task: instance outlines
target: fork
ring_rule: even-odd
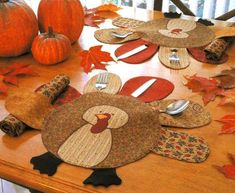
[[[105,73],[99,73],[97,77],[95,86],[97,90],[101,90],[106,88],[107,87],[109,74],[108,72],[103,72]]]
[[[169,56],[169,60],[171,64],[177,67],[181,66],[180,65],[180,59],[178,55],[177,56],[177,51],[179,50],[175,49],[171,49],[171,55]]]

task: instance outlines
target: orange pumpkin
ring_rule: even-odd
[[[34,40],[32,46],[32,53],[34,58],[40,63],[46,65],[50,65],[58,63],[63,61],[67,59],[69,56],[71,49],[71,45],[70,41],[66,36],[62,34],[54,33],[52,27],[49,27],[48,33],[43,33],[37,36]]]
[[[38,9],[38,16],[39,28],[41,32],[45,32],[48,28],[50,26],[52,26],[55,32],[60,33],[65,35],[70,39],[71,43],[73,43],[80,37],[84,24],[84,15],[83,8],[79,0],[41,0]]]
[[[31,8],[22,0],[0,0],[0,57],[5,57],[18,56],[27,52],[30,51],[31,46],[33,39],[37,36],[38,32],[38,25],[37,21],[36,16]]]

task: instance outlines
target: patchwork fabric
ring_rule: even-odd
[[[160,134],[159,139],[157,144],[152,150],[154,153],[167,157],[179,160],[190,162],[194,162],[196,163],[204,161],[208,157],[209,153],[209,149],[207,144],[204,139],[190,135],[185,133],[175,132],[168,129],[163,129],[163,127],[160,131]]]
[[[113,19],[112,23],[114,26],[126,28],[134,28],[139,26],[145,23],[146,22],[130,18],[120,17],[116,17],[118,18]]]
[[[14,91],[14,93],[9,94],[5,101],[5,107],[7,110],[9,112],[15,117],[20,120],[27,125],[33,128],[38,129],[40,130],[42,126],[42,123],[44,119],[53,109],[49,99],[45,96],[38,93],[33,92],[29,92],[21,90],[16,90],[18,91]]]
[[[63,74],[60,74],[58,75],[48,83],[42,86],[37,89],[36,90],[37,93],[40,93],[44,95],[49,97],[51,101],[54,101],[56,97],[60,95],[60,93],[64,91],[65,87],[66,89],[70,81],[68,76],[67,76]],[[15,137],[21,135],[26,129],[31,128],[28,126],[20,120],[11,114],[10,114],[1,121],[0,122],[0,129],[5,133],[11,136]],[[57,105],[59,102],[58,100]]]
[[[204,50],[206,55],[206,58],[209,60],[213,60],[217,61],[220,60],[220,59],[227,48],[231,43],[232,42],[232,38],[228,38],[230,37],[226,38],[222,38],[216,39],[207,46],[206,46]]]
[[[200,127],[209,124],[211,121],[211,116],[209,112],[204,109],[204,107],[199,104],[192,101],[190,101],[190,103],[187,109],[180,114],[172,116],[165,113],[160,113],[159,117],[159,121],[161,125],[166,126],[177,127],[189,129],[190,128]],[[177,100],[173,100],[167,99],[169,100],[156,101],[149,103],[152,106],[157,109],[161,109],[164,110],[170,104],[176,101]]]
[[[158,134],[157,130],[159,129],[158,112],[154,110],[144,103],[132,97],[121,96],[98,92],[94,93],[88,93],[83,95],[70,103],[60,107],[49,115],[44,123],[42,134],[42,139],[44,144],[49,151],[61,159],[70,163],[80,163],[75,165],[92,168],[115,168],[137,160],[143,157],[150,152],[150,149],[155,145]],[[101,126],[102,118],[97,118],[102,113],[104,118],[106,113],[111,115],[108,121],[108,125],[98,133],[94,133],[90,130],[97,124]],[[101,156],[103,160],[98,160],[94,152]],[[107,150],[109,155],[105,156],[107,152]]]
[[[115,168],[136,161],[145,156],[151,151],[160,154],[166,154],[165,149],[170,150],[166,144],[172,143],[172,155],[166,155],[166,156],[181,160],[192,162],[200,162],[205,160],[208,155],[208,145],[201,139],[187,134],[174,132],[159,128],[159,122],[158,111],[152,109],[151,105],[142,102],[132,97],[113,95],[99,92],[85,94],[68,104],[62,106],[52,112],[47,118],[44,123],[42,133],[42,139],[44,144],[48,150],[59,158],[68,163],[79,166],[90,168]],[[196,159],[193,152],[189,143],[191,139],[196,139],[193,143],[196,147],[195,151],[202,151],[201,158],[200,156]],[[184,145],[180,150],[171,137],[175,135],[183,141]],[[192,157],[182,157],[187,149],[193,153]],[[176,151],[182,154],[180,157],[174,156]],[[164,139],[163,133],[164,131],[167,139]],[[202,145],[206,149],[199,149]],[[161,149],[164,149],[161,153]]]

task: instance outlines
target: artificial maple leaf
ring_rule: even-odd
[[[222,98],[220,104],[219,104],[220,106],[227,105],[233,105],[235,108],[235,89],[229,89],[231,90],[226,90],[223,94],[224,97]]]
[[[110,55],[110,53],[103,51],[101,51],[102,45],[97,45],[99,46],[94,46],[89,49],[90,50],[85,50],[79,53],[81,54],[78,54],[82,57],[81,64],[81,66],[85,69],[83,70],[87,73],[91,71],[91,67],[93,63],[94,65],[94,67],[98,69],[106,69],[104,63],[112,61],[114,61],[114,60]]]
[[[8,88],[3,82],[4,76],[2,75],[0,75],[0,93],[4,94],[7,93]]]
[[[97,27],[99,28],[98,24],[99,24],[105,21],[105,19],[97,15],[91,14],[86,14],[85,17],[85,25],[93,27]]]
[[[115,12],[121,9],[122,8],[114,4],[110,3],[106,4],[104,4],[97,7],[96,8],[96,12],[107,11]]]
[[[6,68],[5,72],[8,72],[4,74],[5,77],[3,79],[4,82],[10,83],[14,85],[18,85],[18,76],[27,75],[32,75],[34,76],[38,74],[32,70],[32,69],[28,67],[30,66],[27,64],[15,63],[11,65]]]
[[[235,132],[235,115],[225,115],[225,116],[215,121],[221,122],[223,125],[222,129],[220,133],[221,134],[230,134]]]
[[[220,81],[220,85],[221,87],[226,89],[235,88],[235,70],[233,67],[232,69],[226,70],[221,71],[220,73],[214,76],[214,78],[215,78]]]
[[[194,92],[202,92],[203,94],[202,98],[204,103],[204,105],[208,104],[209,102],[214,100],[216,96],[221,95],[219,96],[223,95],[224,91],[224,89],[218,87],[218,81],[214,79],[209,79],[202,77],[194,75],[192,76],[185,76],[185,78],[189,81],[184,85],[186,86]]]
[[[231,164],[229,165],[225,165],[221,167],[222,166],[215,166],[217,165],[213,166],[220,172],[223,173],[225,177],[232,179],[235,179],[235,155],[231,154],[228,154],[229,159],[232,161],[232,166]]]

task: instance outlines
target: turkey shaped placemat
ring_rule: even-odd
[[[130,79],[127,81],[126,81],[121,90],[118,94],[120,95],[131,96],[131,92],[132,93],[138,88],[146,82],[151,79],[156,79],[156,81],[143,93],[139,96],[137,98],[142,101],[145,102],[151,102],[156,100],[160,100],[166,97],[170,94],[171,94],[174,89],[174,84],[172,83],[168,80],[161,78],[157,77],[145,76],[138,76],[140,77],[135,77]]]
[[[101,92],[109,93],[114,94],[118,93],[122,85],[122,82],[119,76],[115,74],[107,72],[102,72],[104,73],[108,73],[108,75],[107,79],[108,79],[107,83],[107,87],[99,91]],[[98,74],[94,76],[84,85],[83,91],[84,95],[85,93],[94,92],[98,91],[97,87],[96,89],[96,84],[98,76]]]
[[[107,29],[98,30],[94,33],[97,40],[102,42],[111,44],[114,43],[121,43],[135,39],[131,38],[134,34],[138,33],[140,38],[144,39],[152,43],[157,44],[161,46],[179,48],[183,48],[200,47],[209,44],[215,37],[214,32],[209,28],[201,23],[190,20],[178,19],[160,18],[162,19],[158,19],[146,22],[136,27],[125,28]],[[125,38],[115,38],[112,34],[113,31],[120,34],[124,34],[128,32],[134,32]]]
[[[177,115],[172,116],[165,113],[160,113],[159,116],[159,121],[161,125],[171,127],[176,127],[189,129],[192,128],[201,127],[210,123],[211,121],[211,116],[209,112],[204,109],[204,107],[199,104],[192,101],[190,101],[189,105],[186,110],[185,110],[181,113]],[[170,99],[166,99],[168,100],[155,101],[148,104],[150,105],[157,109],[164,110],[165,110],[168,105],[176,101],[177,100]]]
[[[154,110],[151,106],[132,97],[123,96],[97,92],[85,94],[71,102],[60,107],[52,112],[45,120],[42,131],[42,140],[48,152],[31,159],[34,168],[45,174],[52,175],[56,172],[58,165],[63,162],[69,163],[73,165],[94,169],[94,171],[84,182],[85,184],[102,185],[107,186],[121,183],[121,179],[117,176],[115,168],[134,162],[144,157],[151,152],[172,158],[189,162],[202,162],[208,157],[209,151],[207,143],[201,138],[183,133],[170,131],[160,127],[158,114],[158,111]],[[191,151],[185,151],[186,149]]]
[[[151,43],[142,39],[138,39],[140,40],[133,41],[126,43],[123,45],[117,48],[114,53],[116,57],[118,57],[134,49],[143,45],[146,45],[147,47],[146,49],[135,54],[126,58],[120,59],[120,61],[121,61],[132,64],[138,64],[143,62],[151,58],[158,50],[158,45]]]
[[[172,48],[161,46],[160,47],[158,55],[160,62],[167,67],[173,69],[178,70],[183,69],[189,66],[190,62],[189,55],[186,48]]]

